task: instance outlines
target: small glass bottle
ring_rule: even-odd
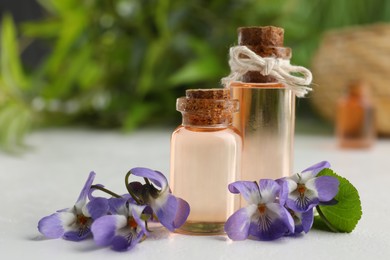
[[[202,90],[186,90],[186,97],[177,99],[177,110],[181,112],[183,119],[182,124],[173,132],[171,142],[171,161],[170,182],[173,193],[187,201],[190,205],[190,214],[186,223],[177,231],[182,233],[195,234],[223,234],[225,220],[239,208],[240,199],[228,191],[227,185],[239,179],[242,144],[241,138],[236,129],[232,127],[232,114],[238,110],[238,101],[230,99],[230,91],[226,89],[214,89]]]
[[[352,83],[348,88],[347,95],[340,100],[338,104],[336,127],[336,134],[338,138],[339,146],[347,148],[366,148],[372,145],[375,137],[375,133],[374,110],[369,95],[367,86],[362,82],[357,81]]]
[[[248,181],[256,181],[267,178],[274,179],[288,176],[292,174],[293,167],[294,151],[293,147],[294,139],[295,115],[295,96],[292,90],[288,88],[271,76],[267,75],[263,75],[257,71],[248,71],[239,81],[233,82],[229,86],[232,91],[232,97],[239,100],[240,106],[240,111],[234,116],[233,125],[241,132],[243,140],[242,179]],[[264,58],[269,57],[277,58],[285,62],[289,62],[291,55],[291,49],[283,46],[284,36],[284,29],[277,27],[267,26],[265,27],[242,27],[238,29],[238,44],[246,46],[258,55]]]

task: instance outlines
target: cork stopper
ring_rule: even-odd
[[[187,90],[186,91],[186,96],[187,98],[200,99],[209,99],[222,100],[226,100],[230,99],[230,90],[226,89],[189,89]]]
[[[242,27],[238,28],[239,41],[239,45],[247,45],[252,46],[261,45],[265,47],[270,46],[279,47],[283,47],[284,41],[284,29],[279,27],[269,26],[263,27]]]
[[[230,89],[191,89],[186,91],[186,97],[178,98],[176,106],[177,110],[182,113],[184,126],[222,127],[226,127],[232,123],[232,119],[233,113],[238,111],[238,101],[230,99]]]
[[[279,27],[269,26],[263,27],[242,27],[238,28],[238,44],[246,46],[257,54],[262,57],[274,57],[284,59],[290,59],[292,54],[291,53],[291,48],[284,47],[284,29]],[[277,82],[277,80],[269,76],[265,76],[256,71],[250,71],[243,76],[242,81],[245,82],[262,83]]]

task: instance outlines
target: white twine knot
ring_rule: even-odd
[[[229,63],[231,71],[231,74],[221,80],[222,84],[226,87],[228,87],[232,81],[239,81],[242,76],[249,71],[257,71],[265,76],[270,75],[278,81],[284,84],[288,88],[292,90],[297,97],[304,97],[312,88],[308,87],[312,80],[312,75],[310,71],[304,67],[291,65],[289,60],[279,59],[271,57],[267,58],[263,58],[245,46],[236,46],[230,48],[230,56]],[[290,73],[298,73],[302,75],[302,77],[293,75]]]

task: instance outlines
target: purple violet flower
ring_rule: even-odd
[[[142,184],[138,182],[133,182],[129,184],[129,189],[134,191],[137,196],[142,199],[143,203],[150,206],[161,224],[171,231],[173,231],[177,228],[183,225],[185,221],[186,221],[190,211],[190,206],[186,201],[171,194],[166,177],[160,172],[145,168],[138,167],[130,170],[130,173],[136,176],[145,178],[146,184]]]
[[[145,221],[150,218],[150,214],[148,214],[148,206],[144,205],[138,205],[131,203],[128,199],[120,198],[113,198],[109,200],[111,210],[114,215],[109,215],[103,216],[93,222],[91,229],[93,234],[94,239],[97,245],[104,246],[111,246],[113,250],[120,251],[129,250],[131,249],[148,234],[146,227]]]
[[[305,212],[294,212],[293,210],[289,209],[287,209],[291,215],[294,221],[295,228],[293,233],[290,234],[298,234],[302,232],[308,233],[311,228],[313,224],[314,218],[313,213],[313,209],[311,209]]]
[[[287,208],[289,208],[295,212],[305,212],[310,210],[314,207],[321,203],[325,203],[331,201],[336,195],[338,191],[339,182],[336,178],[329,176],[324,176],[316,177],[321,170],[328,167],[329,169],[330,165],[327,161],[323,161],[308,168],[301,172],[288,177],[277,180],[281,187],[281,204],[285,203]]]
[[[240,193],[249,204],[248,206],[237,211],[231,216],[230,216],[225,225],[225,231],[231,240],[244,240],[250,235],[261,240],[273,240],[290,233],[294,233],[294,222],[290,214],[285,207],[279,204],[277,197],[279,196],[280,186],[276,181],[267,179],[259,180],[259,183],[246,181],[239,181],[229,184],[229,191],[236,194]]]
[[[58,238],[62,237],[65,239],[73,241],[79,241],[89,237],[91,233],[90,228],[93,221],[94,220],[102,216],[107,214],[109,208],[107,199],[103,198],[95,198],[87,203],[87,198],[96,173],[91,172],[74,206],[63,210],[60,210],[53,214],[45,217],[40,220],[38,224],[38,229],[45,237],[52,238]]]

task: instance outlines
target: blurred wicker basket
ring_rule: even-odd
[[[346,88],[352,81],[361,80],[367,82],[370,88],[372,98],[376,111],[378,133],[382,135],[390,135],[390,24],[376,24],[368,26],[348,28],[329,32],[325,34],[322,42],[314,58],[312,68],[314,79],[314,91],[311,99],[314,106],[324,118],[335,120],[337,100],[344,94]]]

